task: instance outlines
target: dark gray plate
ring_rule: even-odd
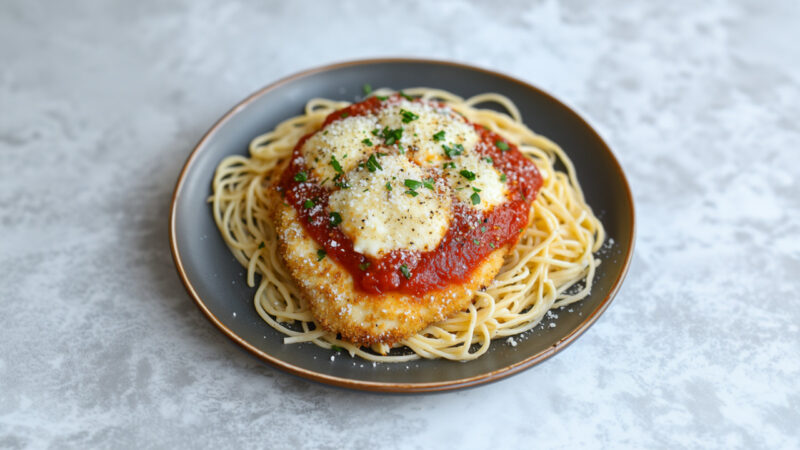
[[[233,108],[210,129],[190,155],[179,177],[174,194],[170,222],[171,249],[180,277],[195,302],[212,323],[241,346],[266,362],[295,374],[329,384],[365,390],[417,392],[460,388],[499,379],[534,365],[567,346],[591,325],[607,307],[622,282],[632,254],[634,234],[634,216],[632,198],[625,176],[609,148],[592,128],[575,112],[545,92],[510,77],[478,68],[441,61],[397,59],[385,59],[350,62],[314,69],[281,80],[257,92]],[[218,233],[207,201],[215,168],[226,155],[246,153],[250,139],[271,129],[284,119],[300,114],[308,99],[320,97],[353,101],[359,99],[365,82],[377,87],[403,88],[421,86],[440,88],[465,96],[488,92],[505,94],[516,103],[525,121],[537,132],[547,136],[561,145],[573,160],[589,203],[601,219],[614,244],[602,253],[602,262],[590,297],[572,306],[573,313],[561,312],[555,326],[539,327],[528,333],[513,347],[502,340],[495,341],[488,353],[474,361],[464,363],[441,360],[426,360],[404,364],[373,364],[341,354],[331,361],[332,352],[310,344],[284,345],[280,334],[263,322],[253,308],[253,291],[245,284],[244,269],[234,260]]]

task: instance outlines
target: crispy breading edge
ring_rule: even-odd
[[[475,269],[468,282],[461,284],[452,284],[446,288],[430,292],[420,298],[397,293],[370,295],[356,291],[350,274],[329,256],[318,262],[316,253],[318,246],[299,222],[295,209],[284,203],[273,190],[272,214],[279,241],[279,252],[281,257],[304,297],[308,301],[315,319],[325,330],[340,334],[343,339],[364,346],[380,343],[391,345],[422,330],[430,324],[448,318],[457,312],[465,310],[474,296],[474,291],[488,286],[502,266],[507,247],[501,247],[493,252]]]

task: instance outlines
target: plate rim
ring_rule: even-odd
[[[240,101],[215,122],[204,134],[189,154],[179,174],[171,200],[169,222],[169,237],[171,254],[180,279],[189,295],[207,319],[225,335],[254,356],[274,367],[295,375],[318,382],[340,387],[369,391],[401,393],[440,392],[476,386],[506,378],[544,361],[567,347],[594,324],[610,304],[618,292],[628,272],[634,251],[636,234],[635,207],[629,183],[618,160],[609,146],[599,133],[577,109],[536,86],[511,76],[496,71],[454,61],[422,58],[391,57],[348,60],[311,68],[285,76],[261,88]],[[298,79],[319,73],[349,67],[385,63],[411,63],[449,66],[490,75],[521,86],[547,98],[577,117],[596,138],[610,157],[614,168],[621,181],[630,206],[630,245],[623,261],[622,269],[604,299],[584,320],[567,335],[546,349],[515,363],[481,374],[456,380],[420,383],[377,382],[357,380],[325,374],[293,365],[258,349],[229,328],[211,312],[195,289],[186,273],[177,242],[177,201],[182,192],[187,174],[200,151],[221,126],[256,99],[266,93]]]

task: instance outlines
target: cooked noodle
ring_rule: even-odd
[[[543,184],[533,204],[533,219],[515,247],[506,255],[503,267],[486,291],[478,291],[468,309],[432,325],[398,343],[395,347],[406,347],[413,352],[395,351],[385,355],[390,348],[381,344],[369,350],[338,338],[316,324],[312,312],[279,257],[277,235],[271,223],[268,202],[268,190],[277,179],[299,138],[318,129],[329,114],[350,104],[326,99],[313,99],[307,103],[304,114],[284,121],[273,130],[252,140],[249,157],[231,156],[224,159],[217,168],[213,183],[212,203],[214,218],[223,238],[239,262],[247,268],[247,282],[251,287],[258,286],[254,299],[256,311],[268,324],[286,336],[284,343],[311,342],[325,348],[337,346],[367,360],[382,362],[400,362],[420,358],[443,358],[462,361],[474,359],[485,353],[493,339],[517,335],[535,327],[549,310],[579,301],[590,293],[595,271],[600,262],[595,256],[605,239],[604,229],[585,201],[571,161],[557,144],[533,132],[524,124],[516,107],[507,97],[492,92],[464,99],[442,90],[415,88],[403,92],[427,100],[442,101],[474,123],[482,125],[518,146],[519,150],[534,161],[543,178]],[[500,104],[507,114],[476,107],[486,103]],[[566,173],[553,168],[557,160],[566,168]],[[382,90],[375,93],[384,96],[392,91]]]

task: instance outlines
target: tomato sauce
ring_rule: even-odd
[[[419,296],[454,283],[465,282],[471,274],[491,252],[504,246],[515,244],[528,222],[530,207],[542,183],[541,177],[533,162],[524,156],[513,144],[505,142],[500,136],[478,125],[472,124],[481,139],[475,150],[484,157],[490,157],[495,168],[505,175],[508,193],[506,202],[484,212],[473,209],[453,198],[450,227],[436,249],[428,252],[393,250],[378,259],[354,251],[352,240],[343,233],[340,227],[333,224],[328,209],[328,198],[335,188],[321,187],[306,166],[301,151],[304,143],[313,133],[303,136],[294,148],[291,162],[281,177],[278,188],[285,201],[295,209],[304,228],[324,251],[324,255],[335,260],[352,275],[356,289],[372,295],[390,292]],[[400,100],[400,93],[384,100],[373,97],[332,113],[326,119],[318,133],[332,122],[351,116],[368,115]],[[309,174],[307,181],[299,182],[294,178],[301,170]]]

